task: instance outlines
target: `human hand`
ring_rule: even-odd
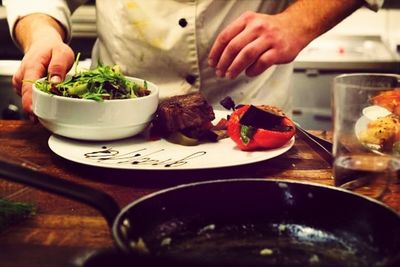
[[[34,42],[26,52],[17,71],[14,75],[12,81],[13,86],[22,98],[22,105],[25,112],[32,113],[32,82],[49,74],[50,74],[52,82],[57,83],[61,82],[65,77],[66,74],[71,67],[74,61],[74,53],[70,47],[64,43],[59,38],[55,38],[53,41],[48,39]]]
[[[296,28],[296,22],[284,14],[269,15],[252,12],[246,12],[236,20],[225,28],[217,37],[209,53],[209,64],[216,68],[216,75],[219,77],[236,78],[244,69],[247,76],[255,76],[260,74],[274,64],[282,64],[292,62],[300,51],[306,44],[300,33]]]

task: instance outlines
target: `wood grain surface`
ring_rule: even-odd
[[[284,154],[275,158],[258,163],[235,167],[209,170],[185,171],[141,171],[105,169],[87,166],[68,161],[54,154],[49,148],[47,143],[50,133],[41,126],[27,121],[0,121],[0,143],[1,155],[54,176],[90,186],[105,192],[113,197],[121,207],[149,193],[165,188],[184,183],[214,179],[225,179],[242,177],[275,178],[305,181],[333,186],[331,167],[326,161],[300,138],[297,138],[294,147]],[[84,266],[86,260],[100,251],[115,247],[106,220],[95,210],[77,202],[18,184],[5,181],[0,176],[0,197],[8,199],[32,203],[37,207],[37,214],[21,223],[10,227],[6,230],[0,233],[0,266],[10,267],[17,266]],[[400,212],[400,188],[399,184],[393,184],[383,201],[394,209]],[[331,139],[330,133],[315,131],[320,137]]]

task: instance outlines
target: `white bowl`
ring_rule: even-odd
[[[153,83],[146,81],[148,89],[152,92],[147,96],[130,99],[123,99],[105,100],[101,102],[91,100],[74,98],[52,95],[36,88],[34,84],[32,87],[32,104],[33,112],[38,118],[41,124],[50,131],[58,135],[75,139],[95,141],[112,140],[130,137],[138,134],[144,130],[152,120],[157,108],[159,99],[159,94],[158,87]],[[128,77],[127,78],[141,85],[144,83],[143,79]]]

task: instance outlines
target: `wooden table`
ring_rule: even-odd
[[[41,125],[23,121],[0,121],[0,143],[1,155],[30,164],[41,171],[104,191],[112,196],[121,207],[140,197],[163,188],[170,187],[178,184],[202,180],[231,178],[236,177],[255,177],[276,178],[307,181],[329,185],[332,185],[331,170],[330,165],[298,136],[295,145],[285,154],[263,162],[237,167],[219,169],[194,171],[146,171],[116,170],[92,167],[71,162],[56,155],[49,149],[47,142],[50,135]],[[10,227],[0,234],[0,266],[10,267],[17,266],[82,266],[85,261],[100,251],[106,251],[114,246],[108,226],[102,216],[95,210],[82,204],[51,194],[0,179],[0,196],[14,200],[34,203],[37,208],[37,214],[21,223]],[[383,201],[396,210],[400,212],[400,185],[393,185]],[[330,138],[329,134],[317,131],[321,137]]]

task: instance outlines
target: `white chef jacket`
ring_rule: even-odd
[[[292,64],[274,65],[256,77],[249,78],[243,73],[233,80],[216,77],[214,68],[210,67],[207,62],[207,57],[214,40],[220,31],[244,12],[248,10],[270,14],[281,12],[291,1],[282,0],[278,1],[274,0],[96,0],[96,10],[98,38],[92,51],[92,62],[97,63],[99,58],[104,64],[111,65],[118,64],[124,74],[141,78],[153,82],[159,86],[161,98],[193,92],[200,91],[215,109],[221,109],[219,102],[226,96],[231,96],[236,103],[269,104],[281,107],[288,115],[291,111],[291,79],[293,68]],[[67,30],[67,39],[71,39],[71,26],[70,15],[84,0],[7,0],[3,1],[6,6],[9,25],[12,33],[16,21],[22,16],[36,12],[45,13],[57,19]],[[383,0],[367,0],[373,10],[382,5]]]

